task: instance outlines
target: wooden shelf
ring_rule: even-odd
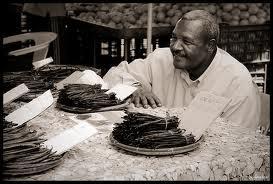
[[[78,24],[86,26],[90,28],[92,28],[93,32],[98,33],[99,33],[101,30],[104,37],[107,35],[103,34],[105,31],[105,33],[109,33],[108,38],[110,34],[111,35],[110,37],[118,38],[122,39],[123,38],[127,39],[132,38],[143,38],[147,37],[147,27],[141,28],[131,28],[119,29],[108,26],[93,22],[91,22],[74,17],[70,17],[70,18],[74,24],[78,25]],[[152,27],[152,36],[154,37],[171,36],[171,34],[174,28],[174,26],[166,26],[162,27]],[[99,36],[100,36],[100,34],[96,35]]]
[[[255,83],[264,84],[266,82],[264,81],[257,81],[253,80]]]
[[[269,39],[259,40],[248,40],[238,41],[230,40],[222,39],[220,43],[222,45],[228,45],[242,43],[242,44],[247,43],[249,43],[262,44],[266,41],[270,41]],[[228,37],[227,39],[229,39]],[[249,52],[248,50],[247,52]]]
[[[147,28],[130,28],[122,30],[120,36],[123,38],[145,38],[147,35]],[[165,27],[152,27],[152,36],[155,37],[162,37],[167,36],[165,37],[170,37],[172,32],[174,28],[175,27],[167,26]]]
[[[266,93],[267,81],[267,65],[269,64],[270,60],[271,59],[264,59],[260,60],[257,60],[249,62],[242,63],[245,64],[249,66],[253,66],[251,68],[253,69],[254,66],[255,69],[255,66],[257,71],[251,71],[249,72],[251,75],[254,82],[259,86],[260,86],[260,92]],[[260,76],[264,76],[263,77],[263,79],[260,79]],[[258,74],[259,76],[257,76]]]
[[[119,38],[118,35],[120,34],[120,30],[111,27],[107,27],[99,24],[92,23],[76,18],[65,17],[64,21],[65,21],[66,26],[66,30],[68,30],[67,27],[72,27],[72,29],[76,29],[81,32],[84,31],[88,32],[88,34],[92,35],[98,39],[112,39]]]
[[[262,72],[257,71],[255,72],[251,72],[249,73],[254,75],[255,74],[265,74],[265,71],[260,71]]]
[[[263,60],[256,60],[249,62],[243,62],[243,64],[252,64],[263,63],[267,63],[271,61],[269,59],[265,59]]]
[[[221,27],[224,32],[227,31],[237,31],[235,32],[242,31],[253,31],[266,30],[270,30],[271,26],[270,27],[270,23],[264,23],[266,24],[258,25],[239,25],[235,26],[227,25],[223,24],[219,26]]]

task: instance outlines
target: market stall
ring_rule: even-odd
[[[116,127],[126,120],[125,115],[129,112],[145,113],[161,117],[165,132],[169,131],[169,118],[175,116],[177,125],[186,113],[186,107],[169,109],[162,107],[154,109],[135,108],[124,100],[132,94],[138,84],[119,89],[123,91],[132,90],[122,101],[116,97],[117,93],[107,93],[107,85],[101,77],[112,67],[125,60],[129,63],[136,58],[144,58],[156,48],[169,46],[171,33],[179,17],[185,13],[195,9],[204,9],[217,17],[221,31],[219,47],[227,51],[247,67],[258,86],[260,92],[266,93],[269,88],[268,64],[270,66],[270,25],[266,23],[270,20],[270,10],[269,3],[145,3],[65,3],[68,16],[51,18],[53,32],[57,33],[58,37],[54,46],[54,58],[46,58],[55,63],[32,68],[34,63],[28,62],[29,71],[3,72],[4,93],[19,86],[11,96],[17,99],[5,98],[3,112],[5,123],[14,118],[24,124],[14,129],[12,122],[4,127],[4,140],[3,147],[5,160],[3,165],[4,181],[77,180],[211,180],[247,180],[270,181],[270,136],[262,134],[260,129],[255,130],[242,127],[224,119],[218,118],[213,121],[198,140],[185,138],[185,145],[160,149],[156,147],[148,148],[123,143],[116,138],[113,133]],[[44,153],[39,144],[81,125],[91,128],[71,135],[84,135],[57,142],[64,145],[74,141],[71,147],[65,147],[62,153],[53,152],[49,147]],[[218,103],[223,105],[223,109],[211,108],[204,109],[208,115],[212,109],[220,110],[212,115],[218,117],[227,104]],[[195,127],[206,124],[204,119],[200,118],[203,122],[195,121]],[[25,113],[11,114],[23,106]],[[32,106],[24,106],[36,102],[37,109]],[[148,116],[153,123],[159,121]],[[46,99],[37,99],[44,94]],[[264,113],[264,118],[270,118],[268,114]],[[142,116],[139,121],[146,124]],[[29,130],[21,133],[19,130]],[[198,113],[202,106],[198,106]],[[163,143],[167,144],[163,136]],[[180,135],[185,136],[183,131]],[[168,136],[174,132],[170,131]]]

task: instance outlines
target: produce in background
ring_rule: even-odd
[[[264,24],[265,22],[270,20],[270,10],[269,3],[222,3],[218,8],[219,13],[217,13],[218,17],[219,15],[222,21],[234,26],[239,25],[251,25]]]
[[[153,3],[153,27],[174,26],[177,21],[184,13],[197,9],[203,9],[216,16],[217,20],[219,23],[223,22],[232,25],[249,25],[264,24],[265,22],[270,20],[270,3]],[[88,22],[110,27],[119,29],[128,28],[142,28],[147,27],[147,13],[148,15],[147,3],[66,3],[66,7],[67,11],[75,13],[73,17]]]

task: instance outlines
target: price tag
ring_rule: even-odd
[[[61,154],[67,151],[78,144],[90,137],[92,135],[98,132],[97,131],[93,126],[88,123],[83,121],[84,122],[79,123],[71,128],[66,130],[62,132],[56,136],[49,139],[42,144],[44,146],[52,149],[53,152],[56,151],[56,154]]]
[[[9,121],[18,124],[17,126],[18,126],[30,120],[38,115],[50,106],[53,102],[53,97],[50,90],[47,91],[38,97],[34,99],[8,115],[5,118],[6,121]]]
[[[89,70],[85,70],[84,72],[83,70],[83,76],[82,76],[76,81],[73,83],[82,84],[87,84],[91,85],[100,84],[103,86],[100,88],[104,89],[108,89],[108,85],[104,82],[102,78],[93,71]]]
[[[112,92],[116,94],[116,97],[122,101],[131,95],[137,88],[135,87],[123,84],[118,84],[106,92],[108,94]]]
[[[52,57],[51,57],[38,61],[32,63],[34,67],[35,70],[42,67],[43,66],[44,66],[52,62],[53,62],[53,61]]]
[[[88,120],[93,121],[107,121],[107,119],[102,115],[98,113],[93,113],[89,114],[80,114],[72,118],[75,118],[75,122],[77,120],[81,120],[90,121]]]
[[[56,84],[55,85],[58,90],[63,89],[64,85],[67,84],[71,84],[78,80],[78,79],[84,75],[85,74],[80,71],[76,71],[74,72],[70,75],[61,81]]]
[[[214,120],[215,121],[223,111],[228,104],[230,103],[231,99],[219,96],[213,94],[208,92],[203,91],[199,93],[196,96],[189,105],[183,114],[179,127],[186,130],[186,133],[192,133],[195,137],[197,141]]]
[[[29,90],[25,84],[23,84],[25,83],[21,84],[18,86],[10,90],[3,95],[3,105],[7,104],[11,102],[20,97],[26,93],[30,91]]]

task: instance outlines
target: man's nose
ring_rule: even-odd
[[[173,46],[173,50],[178,51],[184,50],[183,49],[183,48],[181,44],[180,40],[177,40],[173,43],[172,48]]]
[[[176,42],[172,44],[171,49],[173,53],[173,54],[177,55],[178,54],[184,54],[184,50],[182,46],[180,46],[182,45],[177,42],[179,41],[176,41]]]

